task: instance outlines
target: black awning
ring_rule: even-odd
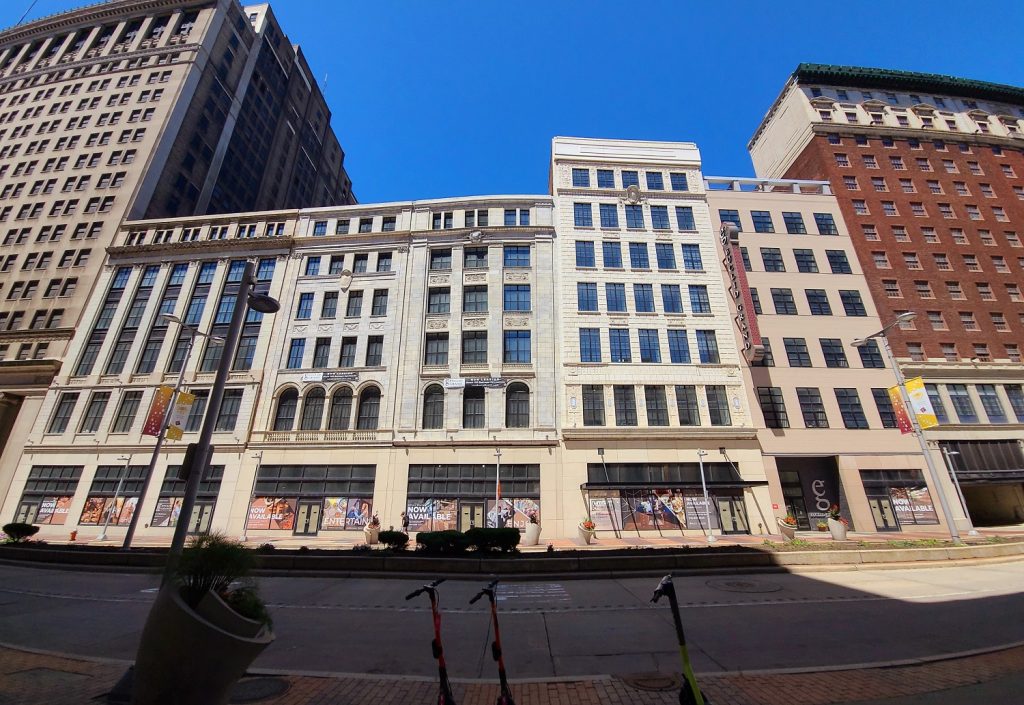
[[[581,490],[637,490],[660,489],[684,489],[703,488],[700,482],[656,482],[639,484],[633,483],[621,483],[587,482],[580,485]],[[742,489],[750,487],[769,485],[767,481],[733,481],[718,482],[710,481],[706,482],[708,490],[723,489]]]

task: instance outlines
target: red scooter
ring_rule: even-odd
[[[651,602],[656,603],[662,595],[668,597],[679,645],[682,663],[682,668],[684,680],[679,695],[679,705],[710,705],[710,701],[705,698],[699,688],[691,666],[674,586],[671,575],[664,577],[652,596]]]
[[[508,683],[500,640],[500,633],[496,605],[496,588],[499,581],[494,580],[471,599],[470,605],[476,602],[485,595],[489,598],[492,623],[494,632],[494,640],[491,645],[493,659],[497,662],[500,685],[500,693],[496,701],[496,705],[515,705]]]
[[[407,595],[405,600],[409,600],[423,593],[427,593],[430,600],[434,631],[434,638],[432,642],[432,653],[438,664],[440,692],[438,696],[437,705],[456,705],[449,682],[441,639],[441,618],[437,586],[444,582],[444,579],[439,579]]]

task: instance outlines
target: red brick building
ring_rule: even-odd
[[[1024,88],[929,74],[862,68],[800,64],[748,144],[757,172],[761,177],[829,180],[837,197],[883,323],[911,310],[918,318],[891,331],[888,338],[907,376],[923,376],[942,423],[931,435],[950,455],[976,520],[997,523],[1024,523],[1024,367],[1020,366],[1024,326]]]

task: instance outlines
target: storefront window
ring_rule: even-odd
[[[100,465],[97,469],[79,521],[83,525],[97,525],[106,523],[108,517],[112,525],[125,526],[129,524],[136,509],[143,480],[147,466]],[[118,493],[118,486],[123,475],[124,480]]]
[[[82,471],[82,466],[32,466],[25,485],[15,521],[25,523],[62,525],[66,522],[68,510],[76,490]]]
[[[372,514],[372,500],[376,470],[376,465],[264,465],[260,468],[255,490],[255,495],[250,503],[246,529],[292,531],[297,534],[312,535],[321,530],[358,530],[364,527]]]
[[[410,531],[466,530],[473,527],[512,527],[524,529],[532,513],[540,517],[540,466],[535,464],[502,464],[500,470],[501,501],[496,503],[495,498],[496,485],[495,480],[496,465],[470,464],[446,465],[411,465],[409,469],[407,512],[410,522]]]

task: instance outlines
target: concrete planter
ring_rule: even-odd
[[[847,525],[841,521],[828,518],[828,527],[833,539],[837,541],[845,541],[847,537]]]
[[[794,540],[796,536],[797,527],[787,524],[780,518],[777,522],[781,532],[787,540]]]
[[[584,542],[586,545],[590,545],[595,536],[595,531],[584,528],[582,522],[578,527],[578,533],[580,540]]]
[[[363,531],[366,544],[371,545],[377,545],[380,529],[378,528],[373,528],[369,526],[365,526]]]
[[[541,530],[540,524],[528,523],[526,526],[523,538],[521,544],[525,546],[538,546]]]
[[[274,635],[263,625],[240,615],[215,595],[207,595],[195,611],[182,600],[178,586],[170,584],[159,592],[145,625],[136,658],[133,682],[133,705],[225,705],[228,701],[232,687],[244,674],[253,661],[274,640]]]

